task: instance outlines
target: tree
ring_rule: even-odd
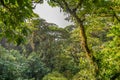
[[[33,2],[34,4],[36,0],[20,0],[22,1],[16,0],[0,0],[0,38],[6,37],[7,39],[8,37],[8,41],[12,41],[15,40],[15,44],[16,42],[19,46],[20,43],[25,41],[25,36],[26,36],[30,33],[31,29],[32,26],[28,24],[29,20],[33,18],[34,16],[38,16],[33,12],[33,5],[34,7]]]
[[[37,55],[38,53],[40,57],[43,62],[47,64],[45,65],[48,66],[50,68],[52,69],[50,70],[54,69],[54,64],[56,64],[56,57],[57,55],[62,53],[63,44],[65,43],[67,37],[69,37],[68,33],[67,32],[67,31],[62,28],[60,28],[55,24],[46,22],[44,19],[37,19],[35,20],[36,24],[36,27],[35,25],[36,30],[34,31],[30,37],[30,42],[27,47],[32,47],[30,48],[26,48],[29,50],[26,50],[30,53],[29,51],[32,50],[31,52],[33,51],[37,53]]]
[[[51,0],[47,2],[49,3],[49,4],[53,6],[58,6],[62,8],[64,12],[65,12],[69,14],[70,14],[71,19],[75,22],[76,26],[80,28],[80,34],[81,44],[82,48],[86,54],[87,58],[89,59],[91,64],[95,66],[95,71],[99,70],[98,69],[98,68],[95,64],[97,63],[94,60],[93,50],[90,49],[88,43],[88,39],[86,33],[86,25],[90,25],[88,24],[93,22],[89,22],[89,20],[92,21],[88,18],[90,17],[94,18],[95,17],[99,18],[100,16],[103,20],[104,18],[106,22],[107,18],[108,19],[112,18],[118,21],[119,21],[119,17],[118,12],[119,14],[119,9],[116,9],[120,7],[119,4],[120,4],[119,1],[115,1],[101,0],[60,0],[62,1],[58,0]]]

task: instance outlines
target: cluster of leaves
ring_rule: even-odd
[[[99,60],[99,64],[100,70],[99,74],[100,74],[102,79],[107,79],[111,78],[113,80],[115,79],[118,80],[120,79],[119,75],[120,77],[120,70],[119,72],[120,68],[120,64],[118,63],[120,63],[119,58],[120,58],[120,54],[118,53],[120,53],[120,49],[119,44],[120,44],[119,40],[119,36],[115,33],[119,33],[119,29],[120,29],[118,26],[120,25],[118,23],[117,25],[112,27],[109,34],[108,34],[110,38],[112,35],[113,38],[114,39],[106,43],[104,47],[100,53],[101,54],[97,55],[97,57]]]
[[[54,71],[54,72],[48,74],[42,79],[45,80],[67,80],[67,78],[66,78],[61,74],[58,72]]]
[[[0,3],[0,38],[6,37],[9,40],[7,41],[11,41],[15,40],[14,41],[18,46],[20,43],[24,43],[25,42],[25,38],[30,32],[31,31],[31,27],[34,27],[32,26],[31,26],[29,20],[33,17],[37,16],[33,11],[33,6],[32,2],[35,0],[20,0],[22,1],[16,0],[1,0]]]
[[[37,55],[34,54],[36,53],[31,54],[27,59],[26,57],[19,53],[19,51],[13,50],[7,50],[4,48],[0,46],[0,71],[1,69],[0,74],[0,80],[25,80],[23,79],[27,80],[40,79],[45,75],[45,74],[49,72],[49,68],[48,70],[46,66],[45,68],[44,62],[43,64],[40,59],[39,60]]]

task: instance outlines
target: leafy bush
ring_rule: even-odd
[[[15,80],[20,77],[21,77],[21,73],[23,69],[24,70],[22,65],[21,64],[22,61],[24,60],[22,56],[20,56],[19,52],[15,50],[11,50],[9,51],[4,48],[0,46],[0,80]]]
[[[27,79],[35,78],[35,80],[38,79],[36,80],[41,79],[42,79],[44,75],[46,75],[49,71],[49,70],[45,65],[45,64],[41,62],[41,60],[37,54],[36,53],[32,53],[28,58],[27,65],[28,65],[25,71],[24,70],[24,75],[27,75],[25,76],[29,78]]]
[[[50,73],[43,78],[43,80],[67,80],[63,75],[56,71],[55,71],[51,73]]]
[[[38,55],[34,53],[35,54],[32,54],[27,58],[21,54],[20,55],[19,51],[15,50],[7,50],[4,48],[0,46],[0,80],[25,80],[23,79],[27,80],[42,79],[42,78],[45,74],[49,72],[49,69],[45,67],[45,66],[41,61]]]
[[[90,71],[86,69],[87,70],[82,69],[84,70],[80,70],[80,72],[75,75],[72,80],[96,80],[94,76]]]

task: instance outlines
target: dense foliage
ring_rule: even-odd
[[[43,19],[39,18],[33,11],[36,5],[36,4],[40,4],[44,2],[43,0],[0,0],[0,39],[1,37],[0,45],[1,43],[0,50],[0,80],[120,80],[120,0],[47,0],[48,4],[53,7],[57,6],[61,8],[63,12],[69,15],[66,19],[74,22],[74,25],[70,25],[63,28],[59,28],[56,24],[47,22]]]

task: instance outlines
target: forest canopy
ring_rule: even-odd
[[[61,29],[57,24],[47,22],[46,20],[39,17],[38,14],[34,13],[33,8],[34,10],[37,4],[43,4],[45,0],[0,0],[0,80],[119,80],[120,78],[120,0],[46,0],[49,6],[61,8],[63,12],[69,15],[66,19],[73,22],[75,25],[69,25]]]

